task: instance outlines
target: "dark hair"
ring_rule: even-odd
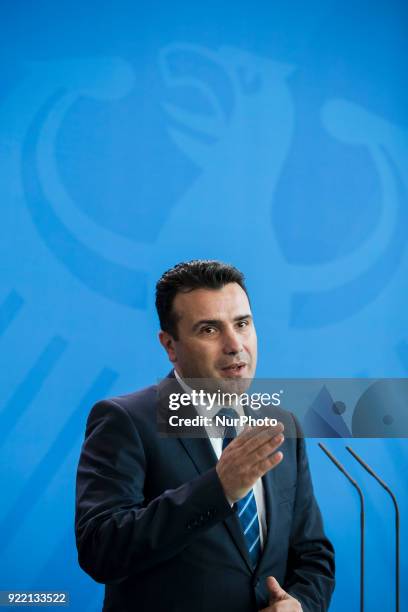
[[[219,289],[229,283],[236,283],[248,294],[244,281],[244,275],[234,266],[215,260],[194,260],[186,262],[181,262],[165,272],[156,284],[156,305],[161,329],[171,334],[174,339],[178,340],[177,326],[178,318],[173,309],[173,302],[176,294],[182,292],[186,293],[200,288]]]

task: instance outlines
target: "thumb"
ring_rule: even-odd
[[[266,577],[266,585],[268,589],[269,593],[270,603],[274,603],[274,602],[283,600],[287,598],[287,594],[285,590],[281,588],[278,582],[273,576]]]

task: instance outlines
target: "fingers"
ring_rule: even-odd
[[[283,460],[283,453],[277,450],[284,440],[282,422],[275,426],[261,426],[248,429],[242,433],[229,444],[222,453],[216,467],[217,472],[226,495],[229,500],[236,501],[244,497],[256,481],[268,471],[278,465]]]
[[[235,446],[249,452],[284,431],[284,426],[280,421],[276,426],[266,425],[251,427],[246,427],[244,430],[233,442]]]
[[[263,426],[252,428],[244,432],[229,445],[226,450],[231,458],[240,464],[246,463],[246,476],[256,480],[268,471],[278,465],[283,460],[283,454],[276,452],[284,441],[283,431],[284,427],[281,422],[276,426]],[[235,444],[241,436],[242,439],[240,444]]]
[[[267,427],[247,435],[245,441],[239,445],[233,446],[232,442],[231,445],[230,452],[239,454],[242,459],[244,457],[249,464],[253,465],[265,459],[279,448],[284,441],[283,431],[284,427],[280,422],[276,427],[267,426]]]
[[[256,447],[251,450],[247,451],[247,458],[250,463],[255,463],[261,461],[266,458],[277,450],[281,446],[284,441],[284,437],[282,433],[281,433],[267,439]]]
[[[271,456],[269,456],[258,463],[256,467],[258,475],[258,477],[262,477],[266,472],[275,467],[282,461],[283,457],[283,453],[279,451],[279,452],[275,453]]]

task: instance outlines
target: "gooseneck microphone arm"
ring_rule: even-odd
[[[335,465],[346,477],[356,489],[359,495],[360,501],[360,612],[364,612],[364,568],[365,564],[364,547],[365,521],[364,501],[364,497],[361,489],[357,483],[346,470],[343,466],[323,444],[319,442],[318,444],[320,447]]]
[[[395,510],[395,533],[396,569],[396,576],[395,580],[396,594],[396,612],[399,612],[400,608],[400,584],[399,586],[400,569],[400,516],[398,504],[395,496],[389,487],[359,455],[350,447],[346,445],[346,448],[368,473],[381,485],[390,496],[393,502]]]

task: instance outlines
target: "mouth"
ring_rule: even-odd
[[[234,363],[227,366],[221,368],[222,372],[229,377],[242,377],[247,371],[247,364],[243,362],[238,362],[240,363]]]

